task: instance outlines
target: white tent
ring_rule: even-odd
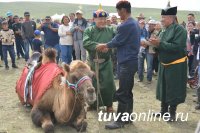
[[[64,13],[60,15],[56,13],[57,14],[55,14],[52,16],[51,17],[53,21],[56,20],[61,20],[62,18],[65,14]]]

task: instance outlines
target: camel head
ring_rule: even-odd
[[[69,66],[65,64],[64,67],[65,71],[67,71],[66,78],[67,79],[66,82],[71,89],[74,89],[75,93],[83,96],[84,99],[86,103],[90,105],[94,103],[96,101],[96,97],[95,88],[93,86],[92,82],[92,78],[94,75],[94,74],[91,70],[89,66],[85,63],[81,61],[77,60],[71,63],[70,66]]]

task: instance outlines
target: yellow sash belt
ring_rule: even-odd
[[[187,60],[187,56],[184,57],[179,59],[178,59],[170,63],[166,63],[166,64],[161,62],[162,65],[167,66],[180,63],[185,62]]]

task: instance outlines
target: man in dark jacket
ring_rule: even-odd
[[[20,54],[24,59],[24,53],[23,49],[24,51],[24,46],[22,37],[21,32],[22,27],[22,23],[20,23],[19,18],[16,14],[14,17],[15,18],[13,18],[15,23],[12,25],[15,36],[16,48],[18,60],[20,58]]]
[[[119,1],[116,5],[117,11],[119,15],[123,21],[123,23],[119,25],[117,29],[117,33],[113,39],[109,42],[106,44],[100,44],[96,47],[98,51],[103,51],[109,48],[117,48],[117,59],[119,67],[119,88],[115,93],[114,97],[118,102],[118,106],[117,113],[120,114],[119,118],[115,121],[110,123],[105,126],[106,129],[115,129],[120,128],[125,126],[123,125],[130,123],[131,119],[131,118],[126,121],[125,122],[122,118],[123,114],[126,113],[131,114],[133,110],[133,95],[132,91],[134,84],[134,76],[137,71],[138,65],[138,56],[140,44],[140,28],[138,22],[131,17],[131,6],[130,2],[126,1],[122,0],[124,1]]]

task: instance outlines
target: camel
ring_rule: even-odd
[[[78,131],[86,131],[87,126],[87,122],[85,121],[86,117],[86,113],[85,106],[93,104],[96,100],[95,88],[93,87],[91,78],[95,74],[91,70],[89,66],[83,62],[78,60],[73,62],[69,65],[65,65],[61,70],[53,79],[51,83],[38,100],[34,102],[34,95],[32,101],[29,97],[27,101],[33,106],[31,111],[31,115],[32,121],[35,125],[43,128],[45,133],[54,133],[54,123],[56,122],[67,125],[72,126]],[[36,67],[35,74],[41,66],[43,68],[42,64],[55,63],[56,61],[56,51],[53,49],[47,49],[42,56],[42,60],[39,66]],[[17,82],[16,91],[22,104],[25,104],[24,99],[24,95],[23,97],[20,91],[25,89],[21,87],[23,86],[17,84],[24,84],[23,82]],[[34,85],[34,79],[35,73],[33,77],[33,94],[34,92]],[[51,76],[46,75],[46,80]],[[53,74],[54,69],[51,70]],[[58,67],[59,71],[61,69]]]

